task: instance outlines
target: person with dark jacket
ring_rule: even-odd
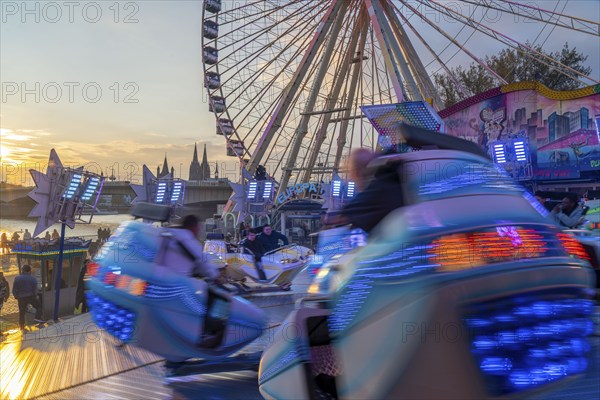
[[[8,282],[4,276],[4,273],[0,271],[0,309],[1,311],[4,302],[8,300],[10,293],[10,287]]]
[[[278,248],[289,244],[288,238],[284,235],[278,232],[273,230],[270,225],[265,225],[262,229],[262,233],[258,236],[258,240],[262,245],[266,253]]]
[[[369,182],[364,190],[360,191],[354,198],[343,207],[339,214],[326,218],[326,224],[350,224],[355,228],[362,228],[367,234],[385,217],[392,211],[401,207],[404,203],[404,195],[400,179],[399,164],[392,162],[385,162],[385,155],[378,160],[380,165],[376,170],[373,177]]]
[[[81,313],[88,313],[87,300],[85,294],[85,276],[87,273],[87,266],[91,261],[90,259],[86,259],[80,271],[76,292],[76,301],[75,308],[78,308],[81,303]]]
[[[19,314],[19,323],[21,331],[25,329],[25,315],[28,305],[31,304],[36,309],[35,320],[37,322],[45,322],[42,318],[42,308],[37,296],[37,279],[31,275],[31,267],[28,265],[24,265],[21,269],[21,274],[16,277],[15,278],[13,285],[12,293],[18,302]]]
[[[240,244],[242,248],[250,250],[255,260],[255,267],[257,271],[259,279],[262,281],[266,281],[266,276],[262,267],[262,257],[265,253],[265,249],[261,243],[257,238],[256,230],[253,229],[248,232],[247,238],[243,240]]]
[[[563,199],[561,203],[555,206],[551,212],[551,215],[554,219],[556,223],[563,227],[574,229],[583,221],[583,216],[584,212],[583,208],[579,203],[579,196],[574,193],[568,193]]]

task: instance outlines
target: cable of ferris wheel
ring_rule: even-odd
[[[456,46],[462,49],[465,54],[466,54],[479,64],[495,77],[503,84],[507,84],[507,82],[499,75],[494,71],[482,60],[477,57],[454,39],[450,37],[450,35],[418,11],[405,0],[399,0],[409,8],[415,13],[421,16],[421,18],[437,31],[448,39],[452,41]],[[423,3],[418,0],[417,1],[422,4]]]
[[[432,82],[426,72],[425,68],[408,37],[397,16],[393,9],[389,6],[388,2],[384,8],[389,19],[390,19],[392,28],[411,71],[417,83],[417,89],[420,93],[422,99],[431,98],[433,104],[436,109],[441,109],[443,104],[439,95]]]
[[[250,156],[249,149],[252,144],[249,146],[244,142],[247,140],[248,134],[243,138],[240,137],[237,128],[235,131],[235,135],[237,139],[245,143],[243,153],[239,156],[241,161],[244,157],[246,155]],[[232,117],[229,113],[229,108],[226,112],[227,117],[232,121],[236,119],[245,109],[247,107],[252,104],[248,103],[247,102],[247,106],[240,110],[236,115]],[[284,67],[275,77],[276,80],[280,74],[286,69]],[[226,140],[229,146],[230,138],[226,136]],[[229,79],[221,84],[221,87],[229,81]],[[216,68],[220,74],[219,67],[219,63]],[[305,11],[307,13],[313,10],[311,9]],[[299,35],[303,30],[299,30]],[[308,25],[309,21],[304,24]],[[255,76],[257,77],[260,75],[256,74]],[[283,49],[282,52],[286,50],[287,49]],[[267,64],[264,68],[268,67]],[[291,42],[288,46],[291,46]],[[273,58],[274,61],[277,58]],[[288,31],[291,29],[289,27]],[[234,76],[236,75],[232,75],[232,77]],[[234,101],[238,99],[236,98]],[[289,61],[288,64],[289,66]]]
[[[246,55],[246,57],[239,60],[236,60],[236,64],[224,70],[218,72],[224,75],[228,74],[232,68],[236,68],[236,70],[242,69],[249,65],[249,63],[255,60],[264,50],[269,48],[273,46],[276,42],[280,36],[287,34],[294,28],[298,28],[295,26],[290,27],[281,35],[259,48],[255,51]],[[310,26],[312,21],[308,20],[304,20],[303,17],[310,13],[314,8],[302,9],[305,12],[300,16],[299,20],[303,20],[303,26],[306,27]],[[269,29],[258,31],[264,33],[270,30],[275,28],[275,25],[271,25]],[[302,29],[298,29],[299,33],[294,37],[296,38],[303,33]],[[245,61],[249,61],[246,64],[240,67],[240,63]],[[270,63],[274,62],[277,58],[271,58]],[[222,85],[227,84],[229,80],[222,82]],[[226,48],[234,44],[234,41],[230,45],[224,46]],[[283,52],[283,48],[279,54],[280,56]],[[231,79],[236,76],[233,73]],[[249,35],[251,38],[254,34]],[[218,51],[222,51],[221,47]],[[289,43],[288,46],[286,49],[289,48]],[[305,39],[306,44],[307,39]]]
[[[226,17],[229,13],[235,15],[236,12],[255,6],[261,6],[266,2],[263,0],[257,0],[250,3],[246,3],[240,2],[238,7],[220,11],[218,15]],[[244,15],[244,17],[251,17],[257,15],[261,15],[264,11],[259,9],[256,13]],[[233,18],[227,21],[232,21],[236,19]],[[292,3],[296,0],[291,0]],[[229,23],[224,23],[225,25]]]
[[[295,17],[301,16],[297,19],[301,20],[323,4],[330,0],[320,0],[322,1],[312,3],[310,7],[304,7],[298,8],[293,12],[289,13],[285,18],[278,20],[276,24],[269,25],[244,37],[245,41],[251,40],[254,36],[258,36],[269,31]],[[221,39],[228,37],[231,34],[238,33],[247,26],[257,24],[255,23],[284,7],[278,7],[271,12],[264,15],[239,27],[236,28],[219,37]],[[231,46],[232,46],[238,43],[234,40],[229,44],[219,48],[220,51],[225,50]],[[309,17],[305,22],[307,24],[311,22]],[[291,29],[291,27],[287,30]]]
[[[531,3],[527,4],[516,3],[508,0],[504,0],[500,3],[494,0],[479,0],[482,2],[476,2],[472,0],[461,0],[464,2],[472,4],[479,4],[492,9],[505,12],[531,20],[547,23],[564,28],[577,31],[595,36],[600,35],[600,23],[574,16],[563,14],[564,9],[559,13],[555,12],[558,1],[555,5],[555,10],[551,11],[532,6]],[[526,8],[538,13],[539,18],[532,13],[519,13],[513,9]],[[576,28],[575,23],[578,23],[590,30],[585,30],[581,28]],[[543,14],[547,14],[549,18],[553,18],[557,22],[552,22],[552,19],[543,19]],[[561,22],[561,17],[568,19],[571,23]],[[509,7],[502,7],[505,3]],[[589,23],[593,26],[588,26]]]
[[[358,45],[359,55],[361,57],[361,61],[353,64],[353,69],[349,89],[347,93],[346,102],[345,106],[347,109],[342,116],[342,120],[340,126],[340,131],[338,135],[336,154],[334,160],[334,168],[338,168],[344,149],[347,140],[347,136],[350,114],[356,109],[354,103],[355,99],[357,102],[356,91],[363,66],[362,57],[364,53],[365,45],[369,26],[367,17],[363,8],[359,15],[359,23],[360,29],[358,33],[360,41]],[[354,126],[354,119],[353,121],[353,128]]]
[[[441,51],[439,51],[440,58],[446,50],[453,44],[452,41],[448,41],[448,42]],[[455,52],[445,61],[450,62],[455,56],[461,52],[461,48],[457,48]],[[467,26],[463,24],[459,31],[452,38],[456,40],[466,27]],[[463,41],[465,45],[471,38],[474,35],[475,31],[472,31],[470,35]],[[471,13],[471,16],[474,16],[477,10],[478,6],[477,4]],[[434,62],[432,60],[424,66],[426,68]],[[482,14],[481,19],[485,18],[485,14]],[[398,11],[400,13],[403,15],[397,7],[395,7]],[[434,72],[434,74],[437,73],[439,69]]]
[[[462,97],[466,98],[467,96],[466,91],[463,85],[459,81],[446,64],[441,60],[437,54],[431,47],[425,39],[420,35],[418,31],[409,21],[402,13],[397,13],[400,15],[404,22],[421,42],[428,50],[435,59],[445,71],[455,85]]]
[[[317,73],[313,80],[312,85],[304,109],[305,113],[312,111],[316,101],[318,93],[328,68],[332,53],[335,47],[335,43],[344,20],[345,12],[349,4],[343,1],[335,10],[334,19],[330,29],[328,39],[320,61]],[[308,130],[308,124],[311,117],[306,115],[301,117],[300,121],[294,133],[293,142],[290,152],[287,158],[287,162],[283,169],[283,174],[281,180],[280,192],[286,188],[291,175],[292,169],[295,165],[298,154],[303,140]],[[335,2],[334,6],[339,3]]]
[[[304,42],[301,46],[297,47],[296,51],[283,68],[280,68],[278,73],[274,76],[268,84],[264,85],[256,95],[256,97],[262,97],[270,88],[272,83],[276,81],[282,73],[284,73],[292,62],[304,49],[304,44],[308,42],[310,38],[305,38]],[[236,137],[241,141],[245,143],[245,148],[250,149],[253,145],[257,137],[253,137],[252,142],[248,144],[247,141],[250,134],[255,131],[256,128],[261,121],[257,120],[256,124],[248,130],[246,134],[242,139],[239,135],[236,129]],[[255,106],[257,105],[251,102],[247,102],[245,106],[238,111],[238,113],[232,116],[229,115],[229,109],[227,110],[227,114],[231,121],[236,120],[239,116],[245,112],[248,107]],[[254,81],[261,76],[260,72],[264,71],[267,68],[275,61],[277,60],[277,57],[271,57],[270,62],[265,64],[261,70],[257,71],[254,75]],[[287,46],[280,51],[279,55],[283,54],[283,53],[296,42],[290,41]],[[274,106],[279,99],[283,96],[284,92],[281,92],[271,105]],[[298,33],[295,38],[297,38],[304,33],[304,29],[298,29]],[[265,123],[263,120],[263,124],[260,129],[261,131]],[[236,87],[245,87],[241,84]],[[239,96],[232,101],[235,102],[239,97]],[[291,27],[285,32],[290,32]],[[308,25],[307,21],[304,25]],[[244,92],[240,92],[241,95]]]
[[[538,51],[533,48],[497,31],[478,23],[475,21],[459,13],[439,4],[434,0],[428,0],[428,2],[436,5],[450,12],[450,14],[440,10],[437,10],[462,23],[467,23],[472,27],[480,32],[501,42],[515,49],[522,47],[531,52],[545,59],[548,59],[569,71],[570,71],[577,75],[588,79],[596,84],[600,82],[566,65],[565,65],[543,53]],[[537,59],[537,61],[555,70],[562,72],[552,65]],[[523,54],[531,58],[535,58],[533,55],[523,51]],[[580,82],[585,85],[586,83],[572,77],[571,78]],[[456,14],[463,18],[460,19],[451,14]],[[518,45],[516,46],[510,42],[514,42]],[[417,0],[417,2],[422,2],[422,0]],[[472,26],[473,22],[476,26]],[[483,29],[477,28],[479,27],[483,27]],[[491,33],[485,30],[488,29]]]
[[[327,98],[325,108],[335,107],[340,92],[345,81],[354,56],[354,51],[358,42],[358,33],[357,24],[350,24],[355,27],[351,30],[350,38],[350,42],[348,46],[344,46],[345,40],[338,41],[340,47],[345,47],[346,52],[339,59],[338,65],[334,74],[336,78],[333,86]],[[306,161],[307,168],[301,182],[308,182],[312,172],[310,168],[315,164],[321,148],[326,136],[332,114],[329,113],[324,115],[323,119],[321,122],[319,130],[314,137],[314,142],[311,147],[311,151]],[[345,32],[347,32],[351,29],[346,29]],[[351,21],[356,19],[350,18]]]
[[[302,79],[308,67],[312,62],[316,54],[316,50],[320,47],[333,21],[332,21],[341,5],[337,2],[333,2],[330,7],[323,16],[320,24],[315,33],[309,46],[297,68],[284,96],[277,105],[274,113],[259,141],[253,154],[248,164],[249,173],[253,173],[258,165],[276,132],[279,128],[284,115],[286,114],[290,103],[296,94],[298,84]]]

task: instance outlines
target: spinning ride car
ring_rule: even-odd
[[[216,238],[211,237],[205,242],[204,251],[208,260],[221,269],[226,282],[235,284],[245,290],[252,290],[253,288],[244,284],[249,277],[254,282],[259,282],[258,274],[255,265],[255,258],[250,250],[227,243],[220,237]],[[293,243],[263,254],[262,259],[262,267],[266,276],[265,283],[289,290],[293,279],[298,275],[311,259],[312,251],[305,247]]]
[[[123,343],[134,343],[173,362],[180,362],[191,358],[222,359],[240,349],[261,335],[267,318],[262,310],[249,302],[203,280],[174,273],[166,266],[161,264],[162,257],[161,250],[166,249],[165,240],[174,240],[164,235],[161,228],[137,221],[128,221],[121,225],[102,248],[92,264],[88,265],[88,304],[95,323]],[[168,221],[169,208],[165,206],[145,205],[134,211],[134,216],[159,221]]]
[[[272,344],[263,354],[259,374],[260,392],[266,398],[486,398],[524,396],[527,390],[583,373],[587,369],[588,337],[593,331],[591,289],[593,285],[593,274],[585,251],[579,242],[543,217],[536,208],[541,205],[502,171],[475,151],[463,151],[471,145],[461,140],[404,126],[402,136],[411,147],[426,146],[427,150],[396,155],[387,161],[396,165],[404,191],[399,208],[387,215],[372,232],[367,245],[329,262],[321,269],[310,290],[315,295],[305,300],[283,323]],[[292,324],[297,334],[292,338],[285,332]]]

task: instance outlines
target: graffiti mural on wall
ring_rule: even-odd
[[[492,155],[493,151],[492,144],[503,143],[513,143],[523,140],[528,148],[527,164],[532,174],[531,178],[540,180],[551,179],[566,179],[579,178],[582,172],[593,171],[600,171],[600,157],[598,123],[600,123],[600,84],[569,92],[555,92],[538,83],[529,82],[501,86],[486,92],[441,111],[440,116],[444,119],[446,126],[446,133],[478,143]],[[506,162],[507,171],[512,169],[522,171],[514,166],[518,164],[523,166],[526,162]]]

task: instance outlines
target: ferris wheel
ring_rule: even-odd
[[[437,111],[443,107],[432,76],[436,73],[450,73],[452,64],[460,56],[481,65],[500,84],[506,84],[502,77],[484,62],[486,51],[499,45],[521,50],[587,85],[598,82],[536,51],[534,46],[546,41],[556,28],[599,41],[600,22],[568,15],[561,1],[553,2],[554,10],[537,8],[528,3],[494,0],[465,0],[449,3],[439,0],[204,0],[202,36],[204,83],[209,95],[209,108],[216,116],[216,130],[227,142],[228,155],[239,157],[251,174],[261,165],[279,182],[280,189],[293,184],[323,179],[339,168],[349,150],[354,147],[375,147],[377,134],[361,113],[360,106],[411,101],[428,101]],[[464,89],[456,79],[456,90],[460,92]],[[510,18],[504,24],[498,15]]]

